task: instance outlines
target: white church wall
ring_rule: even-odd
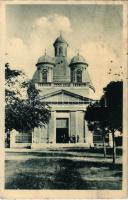
[[[80,143],[84,143],[84,112],[82,111],[77,111],[77,135],[79,135],[79,141]]]

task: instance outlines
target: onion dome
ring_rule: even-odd
[[[79,64],[84,64],[88,65],[84,57],[82,56],[78,53],[78,54],[71,59],[70,65]]]
[[[38,61],[36,65],[43,64],[50,64],[54,65],[55,63],[54,58],[51,57],[47,55],[46,51],[45,49],[45,54],[38,59]]]
[[[64,38],[63,37],[61,33],[60,36],[56,38],[55,42],[53,43],[53,47],[54,46],[59,43],[64,43],[68,45],[68,44]]]

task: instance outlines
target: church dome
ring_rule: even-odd
[[[79,53],[71,59],[70,65],[77,64],[86,64],[87,66],[87,63],[84,57],[80,55],[79,54]]]
[[[66,40],[65,40],[61,34],[60,35],[60,36],[56,38],[55,42],[53,44],[55,47],[55,44],[60,43],[66,43],[67,44]]]
[[[51,57],[46,54],[46,51],[45,54],[39,58],[37,64],[35,65],[41,64],[43,64],[47,63],[55,65],[53,64],[55,64],[54,60],[55,59]]]

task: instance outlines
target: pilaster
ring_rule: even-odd
[[[69,126],[70,130],[70,136],[75,135],[77,138],[77,131],[76,133],[77,127],[77,112],[75,111],[71,111],[70,114],[70,128]]]
[[[77,132],[76,134],[79,135],[79,143],[84,143],[84,112],[82,111],[77,111],[77,130],[76,128]]]
[[[47,131],[49,132],[47,132],[49,140],[49,143],[55,143],[56,141],[56,122],[55,111],[51,111],[51,116],[48,124]]]

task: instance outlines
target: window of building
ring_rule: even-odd
[[[56,128],[68,128],[68,118],[57,118],[56,121]]]
[[[75,82],[75,75],[74,71],[71,71],[71,82]]]
[[[79,84],[80,83],[82,82],[82,71],[81,70],[77,70],[76,75],[76,80]]]
[[[63,61],[59,61],[58,64],[64,63],[63,62]]]
[[[45,68],[42,72],[42,81],[46,83],[47,81],[47,70]]]
[[[57,48],[55,48],[55,56],[57,56]]]
[[[62,56],[63,54],[63,48],[61,46],[59,49],[59,55]]]

